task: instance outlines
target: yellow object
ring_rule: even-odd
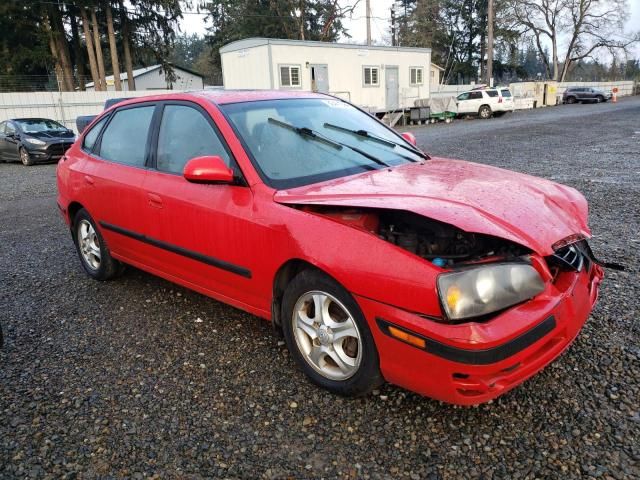
[[[457,285],[452,285],[447,289],[446,299],[448,307],[450,312],[455,312],[456,307],[462,296],[462,292]]]
[[[418,347],[424,349],[426,345],[424,339],[415,336],[405,332],[393,326],[389,326],[388,329],[390,334],[394,337],[405,342]]]

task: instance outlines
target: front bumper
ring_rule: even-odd
[[[545,291],[532,300],[511,309],[484,323],[468,323],[456,325],[442,324],[403,310],[362,297],[355,296],[371,328],[379,354],[381,371],[387,381],[424,395],[453,404],[470,405],[486,402],[510,390],[538,372],[562,353],[576,337],[589,315],[597,299],[599,285],[603,277],[603,271],[598,265],[590,264],[579,272],[567,271],[560,272],[553,283],[548,282]],[[424,348],[406,343],[389,335],[389,326],[393,326],[416,337],[424,339]]]
[[[72,142],[60,142],[38,146],[33,145],[26,142],[22,145],[27,151],[35,162],[51,162],[59,160],[73,144]]]

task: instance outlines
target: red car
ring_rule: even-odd
[[[325,95],[303,92],[261,91],[221,91],[146,97],[120,103],[98,116],[58,164],[58,207],[71,230],[84,270],[96,280],[115,278],[126,263],[267,319],[283,333],[292,355],[314,383],[343,395],[363,394],[385,381],[443,401],[467,405],[485,402],[511,389],[553,361],[575,338],[593,308],[604,273],[588,248],[587,202],[576,190],[549,181],[488,166],[430,157],[418,149],[411,134],[401,135],[347,102]]]

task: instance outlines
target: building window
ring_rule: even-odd
[[[422,85],[423,83],[423,67],[410,67],[410,84],[413,85]]]
[[[278,68],[280,68],[280,83],[281,87],[293,88],[301,86],[300,75],[300,66],[283,65]]]
[[[364,66],[363,69],[363,81],[365,86],[379,86],[379,67],[374,67]]]

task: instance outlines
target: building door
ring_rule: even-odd
[[[311,65],[311,79],[312,91],[316,92],[325,93],[329,93],[328,70],[328,66],[325,64],[321,65]]]
[[[399,108],[399,85],[398,66],[385,66],[385,81],[386,103],[386,110],[395,110]]]

